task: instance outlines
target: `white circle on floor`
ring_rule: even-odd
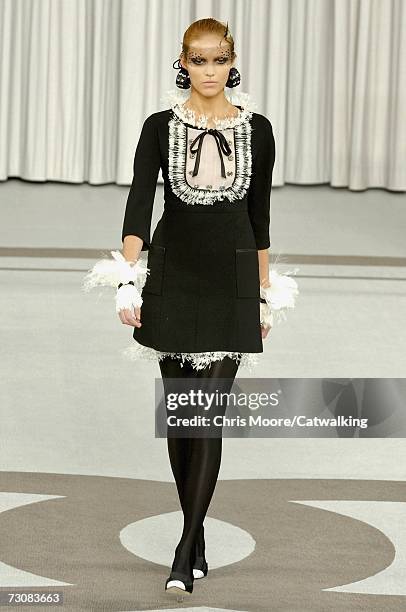
[[[145,518],[128,525],[122,529],[119,536],[122,544],[128,551],[146,560],[171,567],[173,561],[175,548],[181,537],[183,526],[183,514],[180,510]],[[204,523],[206,550],[206,558],[210,569],[221,567],[240,561],[248,556],[254,551],[256,543],[253,537],[246,531],[232,524],[206,516]]]

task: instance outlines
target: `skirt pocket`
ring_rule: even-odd
[[[148,251],[147,267],[149,268],[149,275],[148,273],[142,292],[157,295],[161,295],[163,286],[165,261],[166,247],[158,245],[151,244]]]
[[[237,297],[252,297],[250,298],[260,297],[259,282],[259,274],[258,253],[257,249],[240,249],[235,249],[236,263],[236,281]]]

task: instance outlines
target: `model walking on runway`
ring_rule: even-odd
[[[272,324],[272,311],[269,297],[270,200],[275,153],[275,144],[271,122],[263,115],[255,112],[248,93],[232,97],[224,90],[239,85],[240,76],[235,64],[234,42],[227,25],[211,18],[193,22],[184,34],[176,81],[179,91],[169,92],[169,107],[145,118],[135,154],[133,179],[127,202],[122,232],[123,254],[113,251],[120,274],[116,297],[117,312],[122,323],[134,327],[133,334],[139,356],[157,358],[166,391],[168,379],[189,378],[194,386],[206,390],[221,379],[222,391],[229,390],[240,366],[254,363]],[[184,518],[183,531],[175,552],[171,573],[165,584],[166,591],[173,593],[192,593],[194,579],[207,576],[203,522],[215,488],[221,461],[222,437],[172,437],[168,434],[167,441],[170,461]],[[164,181],[164,210],[151,239],[150,230],[157,179],[160,167]],[[147,270],[140,256],[141,251],[148,251]]]

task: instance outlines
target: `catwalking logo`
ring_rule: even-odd
[[[260,415],[251,415],[249,419],[249,424],[252,426],[289,427],[292,428],[296,426],[301,427],[357,427],[364,429],[368,427],[368,418],[345,417],[341,415],[337,417],[328,418],[312,417],[308,417],[304,415],[295,415],[291,418],[282,417],[280,418],[265,418]]]

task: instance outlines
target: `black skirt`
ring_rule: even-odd
[[[191,353],[211,351],[250,353],[263,353],[260,323],[260,300],[258,250],[248,212],[246,198],[232,203],[221,201],[209,206],[187,206],[173,202],[165,202],[165,210],[154,231],[148,251],[147,265],[150,271],[142,291],[141,328],[134,328],[133,337],[140,344],[162,352]]]

